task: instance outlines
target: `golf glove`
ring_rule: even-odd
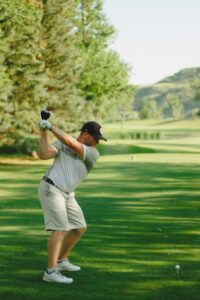
[[[41,120],[39,123],[39,127],[42,129],[46,129],[50,130],[52,127],[52,125],[49,121],[45,120]]]

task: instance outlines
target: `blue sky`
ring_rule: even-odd
[[[110,46],[119,53],[121,58],[132,66],[132,73],[131,82],[135,84],[151,84],[167,76],[171,75],[184,68],[200,66],[200,0],[104,0],[104,12],[112,25],[116,28],[117,34],[114,43]]]

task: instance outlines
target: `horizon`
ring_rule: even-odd
[[[189,67],[181,69],[176,72],[171,74],[172,75],[168,75],[164,77],[153,83],[147,84],[143,83],[145,84],[135,84],[138,86],[148,86],[156,84],[165,79],[169,77],[171,77],[185,70],[195,69],[200,68],[200,66],[195,66],[193,67]]]
[[[135,85],[151,85],[184,69],[200,67],[200,58],[199,54],[200,50],[199,30],[200,26],[200,1],[196,0],[185,1],[177,0],[172,0],[162,3],[158,0],[152,0],[150,3],[145,0],[138,1],[134,0],[113,1],[104,0],[104,12],[109,22],[116,30],[116,37],[110,48],[114,50],[119,54],[121,59],[129,65],[132,69],[132,74],[130,78],[131,83]]]

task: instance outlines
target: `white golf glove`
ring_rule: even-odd
[[[40,128],[42,129],[46,129],[50,130],[52,127],[52,125],[49,121],[45,120],[40,120],[39,125]]]

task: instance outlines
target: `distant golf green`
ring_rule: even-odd
[[[74,284],[68,285],[45,283],[41,279],[46,266],[46,243],[49,234],[43,230],[43,216],[37,197],[37,189],[39,182],[47,167],[46,162],[34,161],[5,157],[0,159],[0,222],[1,228],[0,237],[0,263],[1,267],[0,278],[0,295],[2,300],[18,299],[29,300],[43,299],[56,300],[60,299],[85,300],[199,300],[200,290],[200,153],[200,134],[199,130],[200,120],[161,124],[154,122],[127,122],[121,130],[119,124],[111,124],[106,127],[105,133],[112,138],[112,132],[116,133],[116,137],[99,147],[102,155],[97,165],[93,171],[77,190],[77,199],[83,209],[88,225],[88,231],[71,254],[71,261],[82,266],[81,272],[62,272],[74,279]],[[135,130],[158,131],[166,135],[157,140],[136,140],[129,137],[123,140],[117,137],[117,133],[131,132]],[[180,265],[180,269],[177,274],[176,265]]]

